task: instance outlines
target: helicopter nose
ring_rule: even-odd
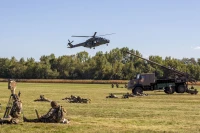
[[[110,43],[110,40],[107,40],[107,43]]]

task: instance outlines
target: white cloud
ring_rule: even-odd
[[[195,50],[200,50],[200,46],[196,46],[198,47],[194,47]]]
[[[200,46],[191,46],[191,49],[196,50],[200,50]]]

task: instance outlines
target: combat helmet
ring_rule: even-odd
[[[58,106],[57,102],[53,101],[51,101],[51,107],[54,108],[52,107],[57,107]]]

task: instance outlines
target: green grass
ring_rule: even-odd
[[[128,99],[121,99],[121,95],[130,91],[123,88],[111,88],[111,84],[67,84],[55,83],[57,84],[49,83],[18,83],[17,85],[16,94],[20,89],[21,93],[21,99],[23,103],[23,113],[28,118],[37,118],[34,109],[38,110],[39,114],[44,114],[50,109],[50,103],[46,102],[35,102],[32,100],[39,98],[40,94],[44,94],[46,98],[57,101],[61,105],[67,110],[67,118],[71,121],[69,125],[63,124],[31,123],[21,123],[17,125],[0,125],[0,133],[16,133],[20,132],[39,133],[46,133],[55,132],[59,133],[74,132],[86,133],[93,132],[97,133],[118,132],[148,132],[187,132],[189,133],[200,132],[200,103],[199,105],[200,95],[180,94],[167,95],[163,92],[158,92],[154,91],[146,92],[150,96],[138,97],[132,97]],[[0,102],[2,105],[2,109],[0,112],[0,117],[2,117],[11,92],[7,88],[7,83],[0,82]],[[78,95],[82,97],[91,99],[91,103],[87,104],[69,103],[61,99],[66,97],[70,97],[70,95]],[[106,99],[109,93],[115,93],[119,98],[117,99]],[[195,87],[200,91],[200,87]]]

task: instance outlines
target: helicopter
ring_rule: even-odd
[[[105,38],[100,37],[100,36],[104,36],[114,34],[116,33],[107,34],[103,35],[100,35],[96,36],[97,32],[95,32],[93,36],[71,36],[74,37],[90,37],[92,38],[87,39],[85,42],[73,45],[72,46],[73,41],[70,41],[68,38],[68,45],[69,47],[67,48],[73,48],[81,46],[88,48],[92,49],[91,48],[95,49],[95,47],[105,44],[107,44],[107,47],[109,42],[110,44],[110,40],[109,40]]]

